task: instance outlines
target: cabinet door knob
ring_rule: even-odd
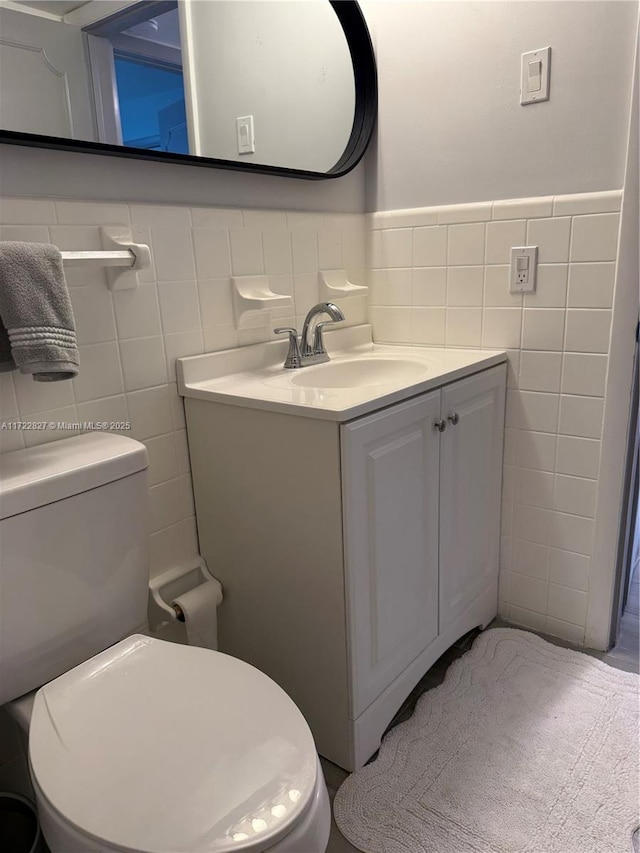
[[[457,425],[458,424],[460,419],[459,417],[459,413],[455,412],[447,416],[447,420],[449,420],[453,425]]]
[[[442,419],[435,421],[434,426],[439,432],[443,432],[446,428],[446,420]]]

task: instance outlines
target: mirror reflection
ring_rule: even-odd
[[[356,96],[351,53],[341,25],[328,0],[176,0],[169,2],[124,2],[117,0],[5,0],[0,3],[0,127],[4,130],[104,143],[138,149],[327,173],[342,157],[353,127]]]

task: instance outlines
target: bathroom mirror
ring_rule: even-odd
[[[12,143],[317,179],[343,175],[355,166],[365,152],[375,121],[377,94],[375,61],[368,31],[358,3],[347,0],[83,0],[0,0],[0,141]]]

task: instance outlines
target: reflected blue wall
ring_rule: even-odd
[[[115,55],[115,66],[123,141],[124,145],[189,154],[187,137],[183,79],[181,73],[129,60]]]

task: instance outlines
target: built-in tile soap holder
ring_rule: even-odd
[[[336,269],[323,271],[319,272],[319,292],[321,301],[332,301],[336,299],[352,296],[360,296],[365,295],[368,291],[368,286],[357,285],[349,281],[345,270]]]
[[[236,328],[240,329],[267,323],[269,316],[267,312],[269,309],[282,308],[292,308],[293,302],[292,296],[272,292],[267,275],[249,275],[245,276],[235,276],[231,278],[233,308]]]

